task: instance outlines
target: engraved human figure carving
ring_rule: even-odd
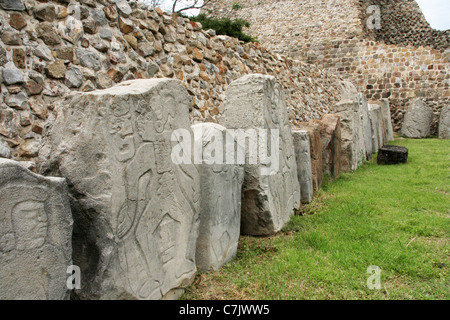
[[[16,239],[17,250],[26,250],[40,247],[45,243],[46,239],[48,226],[47,221],[48,223],[47,215],[44,208],[44,202],[31,200],[20,202],[13,207],[12,212],[12,223],[14,232]]]

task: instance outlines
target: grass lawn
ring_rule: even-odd
[[[195,281],[182,298],[187,299],[354,299],[450,299],[450,283],[448,278],[450,266],[450,140],[427,139],[419,140],[405,140],[391,142],[409,148],[408,164],[391,166],[377,166],[375,157],[353,173],[344,173],[338,179],[326,184],[316,195],[312,203],[301,208],[301,215],[294,216],[289,224],[276,236],[264,238],[241,237],[237,258],[216,272],[198,273]],[[371,274],[367,273],[367,268],[372,265],[381,267],[381,289],[368,289],[367,281]]]

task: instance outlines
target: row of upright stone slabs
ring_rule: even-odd
[[[58,109],[57,117],[46,136],[40,155],[40,172],[48,174],[57,173],[68,179],[70,187],[74,220],[73,253],[74,264],[81,267],[82,287],[73,294],[82,299],[157,299],[177,296],[179,288],[190,282],[196,271],[195,253],[198,230],[200,205],[200,176],[194,163],[174,163],[171,155],[172,149],[181,142],[175,138],[172,142],[172,133],[179,128],[192,134],[188,113],[190,97],[180,81],[168,79],[129,80],[109,89],[75,94],[68,98],[64,107]]]
[[[241,220],[241,233],[256,236],[272,235],[279,231],[290,219],[294,209],[299,207],[300,201],[300,187],[297,175],[297,166],[294,152],[293,139],[282,87],[273,76],[254,74],[243,77],[231,83],[226,91],[224,105],[225,109],[220,123],[229,129],[255,130],[266,134],[267,145],[269,145],[271,162],[261,161],[257,164],[246,163],[244,167],[245,173],[242,191]],[[272,138],[272,137],[278,137],[278,149]],[[249,148],[246,148],[246,156],[249,156]],[[261,148],[261,135],[259,140]]]
[[[38,175],[23,167],[19,162],[0,158],[0,300],[60,300],[69,298],[69,292],[66,285],[67,269],[72,263],[72,247],[71,243],[73,222],[70,207],[66,182],[64,178],[49,178]]]

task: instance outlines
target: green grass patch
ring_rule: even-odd
[[[198,273],[195,284],[189,287],[183,298],[188,299],[450,299],[450,284],[448,278],[450,263],[449,255],[450,225],[450,141],[434,139],[413,140],[405,139],[392,142],[409,148],[409,159],[407,165],[377,166],[376,156],[353,173],[344,173],[336,180],[329,182],[317,193],[313,202],[299,209],[300,215],[294,216],[289,224],[276,236],[265,238],[241,237],[237,258],[216,272]],[[367,268],[372,264],[381,268],[381,290],[370,290],[367,286]]]

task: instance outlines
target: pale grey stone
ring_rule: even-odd
[[[21,110],[25,109],[28,103],[28,97],[24,92],[20,92],[17,94],[7,95],[5,98],[5,103],[10,107]]]
[[[159,70],[159,65],[153,61],[149,60],[148,62],[147,71],[149,75],[149,77],[153,77]]]
[[[360,93],[358,93],[359,101],[362,114],[362,121],[364,140],[366,156],[367,161],[368,159],[369,161],[371,157],[373,152],[372,139],[372,134],[373,136],[371,122],[369,112],[369,105],[367,99],[364,94]]]
[[[383,143],[387,145],[390,141],[394,140],[394,134],[390,109],[389,100],[387,99],[383,99],[377,104],[381,107],[381,111],[383,122]]]
[[[14,66],[9,64],[3,68],[3,73],[2,71],[3,78],[3,82],[7,85],[18,84],[23,83],[24,80],[22,72],[17,68]]]
[[[440,116],[439,127],[439,138],[442,139],[450,139],[450,106],[448,105],[447,105],[442,108]]]
[[[257,164],[245,163],[245,176],[243,188],[241,228],[241,233],[252,235],[270,235],[278,232],[290,219],[294,210],[300,206],[300,187],[297,176],[297,167],[294,152],[293,140],[282,86],[271,76],[254,74],[245,76],[232,82],[226,90],[225,97],[223,118],[219,121],[228,129],[258,130],[263,129],[269,143],[271,139],[271,134],[275,134],[278,129],[278,136],[279,148],[274,150],[275,146],[271,148],[274,152],[269,152],[260,139],[260,147],[267,152],[268,156],[273,155],[269,165],[257,160]],[[249,154],[248,148],[244,151]]]
[[[10,158],[11,154],[10,150],[6,143],[0,141],[0,158]]]
[[[235,258],[240,234],[241,212],[241,192],[244,175],[244,166],[226,163],[226,144],[227,138],[234,142],[233,137],[227,136],[225,127],[212,123],[203,123],[192,126],[195,145],[199,147],[199,154],[203,155],[201,161],[196,162],[200,177],[201,190],[200,197],[200,222],[199,235],[196,247],[196,263],[198,268],[203,271],[217,270],[224,264]],[[209,150],[213,144],[217,153],[212,156]]]
[[[0,0],[0,5],[4,10],[19,11],[24,11],[25,9],[25,7],[22,1],[23,0]]]
[[[83,23],[79,20],[73,17],[74,16],[70,16],[65,19],[65,20],[58,23],[58,32],[62,38],[74,44],[83,36],[84,32],[83,27]]]
[[[431,130],[431,126],[433,115],[433,111],[423,100],[419,98],[412,101],[404,116],[401,131],[402,136],[409,138],[425,138],[430,136]]]
[[[107,27],[101,27],[99,30],[99,36],[103,39],[105,39],[111,41],[113,36],[113,33],[111,29]]]
[[[310,140],[307,131],[303,130],[295,130],[292,132],[293,136],[295,154],[297,165],[297,176],[299,181],[301,194],[301,203],[310,203],[313,199],[313,191],[312,168],[310,147]]]
[[[69,87],[70,88],[78,88],[82,85],[83,81],[83,74],[81,70],[75,67],[73,67],[67,71],[65,75],[65,85]]]
[[[363,163],[366,158],[366,154],[364,136],[362,118],[363,120],[363,114],[362,109],[356,88],[350,82],[343,82],[341,85],[341,98],[343,99],[334,106],[334,113],[340,116],[341,124],[341,137],[342,141],[341,152],[341,167],[342,171],[354,171]]]
[[[77,92],[67,98],[61,107],[56,109],[57,115],[55,122],[50,124],[39,154],[39,172],[51,173],[56,172],[70,181],[75,224],[74,235],[74,263],[79,265],[84,278],[81,289],[74,292],[76,296],[83,299],[158,299],[166,296],[175,290],[189,284],[196,271],[195,260],[195,243],[197,238],[200,188],[198,172],[193,164],[177,164],[172,159],[172,149],[179,145],[181,138],[176,135],[172,142],[174,130],[181,129],[192,136],[189,118],[189,95],[180,81],[168,79],[142,79],[127,81],[108,89],[83,93]]]
[[[90,15],[93,20],[99,23],[99,25],[103,25],[107,24],[108,20],[106,18],[105,14],[103,10],[95,9],[93,9]]]
[[[1,45],[0,46],[0,66],[3,66],[4,65],[8,62],[6,49]],[[1,34],[1,30],[0,32]]]
[[[76,53],[80,63],[80,65],[94,70],[97,71],[101,69],[101,60],[99,55],[94,52],[91,51],[86,49],[76,48]]]
[[[130,6],[126,0],[120,0],[122,1],[118,1],[116,4],[118,11],[118,13],[125,17],[129,17],[131,15],[132,11],[132,10]]]
[[[51,61],[54,59],[52,55],[51,50],[45,45],[38,45],[37,47],[33,49],[33,54],[39,58],[40,58],[46,61]]]
[[[72,265],[72,249],[71,240],[73,223],[65,179],[45,177],[36,174],[24,168],[19,162],[0,158],[0,299],[29,300],[56,300],[69,298],[69,293],[66,283],[68,277],[67,270],[68,266]]]
[[[144,57],[147,57],[154,54],[155,53],[155,49],[153,45],[152,45],[147,41],[142,41],[138,43],[138,48],[141,52]]]
[[[373,147],[373,153],[378,152],[379,149],[384,146],[383,129],[383,121],[381,111],[381,107],[378,105],[374,104],[370,104],[369,106],[369,110],[372,129],[373,137],[372,135]]]

